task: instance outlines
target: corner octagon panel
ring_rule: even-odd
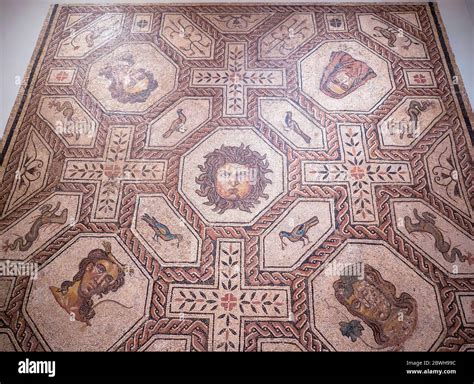
[[[334,229],[334,205],[333,200],[308,198],[306,199],[298,199],[287,209],[286,214],[281,216],[261,237],[260,244],[260,269],[265,270],[290,271],[298,267],[324,240]]]
[[[298,72],[299,86],[302,92],[314,102],[329,112],[347,112],[368,113],[372,111],[386,99],[391,92],[395,89],[393,77],[388,61],[379,55],[370,50],[359,42],[354,40],[344,40],[342,41],[330,41],[321,43],[298,62]]]
[[[176,64],[158,49],[154,44],[146,42],[126,43],[116,48],[110,53],[100,58],[90,66],[87,76],[86,88],[103,107],[107,112],[134,113],[143,112],[147,110],[165,96],[176,89],[178,68]]]
[[[41,267],[37,280],[30,279],[23,307],[23,312],[41,343],[46,350],[63,351],[88,351],[111,350],[129,335],[147,315],[150,302],[153,281],[117,235],[103,234],[80,234],[64,246]]]

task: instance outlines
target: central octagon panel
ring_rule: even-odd
[[[77,236],[65,245],[45,263],[41,265],[37,279],[30,279],[23,307],[23,314],[29,320],[35,334],[46,350],[63,351],[101,351],[112,350],[133,333],[147,316],[150,303],[153,282],[148,274],[119,237],[113,234],[88,234],[84,233]]]
[[[332,41],[323,43],[307,54],[298,64],[298,71],[299,85],[302,92],[316,103],[329,112],[355,112],[368,113],[377,107],[394,89],[394,82],[390,67],[387,61],[358,42],[346,40],[342,41]]]
[[[113,112],[144,112],[176,88],[176,79],[178,71],[178,67],[152,43],[128,43],[120,46],[107,55],[102,57],[92,64],[87,75],[86,89],[96,98],[106,111]]]
[[[210,135],[194,146],[182,157],[180,165],[179,190],[187,201],[202,217],[206,223],[217,225],[252,225],[264,211],[277,199],[287,191],[286,160],[282,153],[273,148],[267,140],[259,135],[250,127],[220,127]]]

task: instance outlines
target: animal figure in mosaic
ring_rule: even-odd
[[[280,231],[279,235],[282,247],[283,250],[287,245],[284,241],[284,239],[288,239],[290,242],[294,242],[303,241],[303,247],[308,244],[310,241],[307,234],[310,228],[311,228],[319,223],[319,220],[317,216],[312,216],[309,220],[294,227],[290,232],[284,231]]]
[[[418,222],[415,224],[409,216],[404,216],[404,226],[409,234],[418,232],[430,234],[435,240],[435,247],[443,256],[446,261],[453,263],[458,258],[461,262],[465,262],[469,258],[463,254],[458,248],[454,247],[451,250],[451,244],[444,240],[443,232],[436,226],[435,217],[431,212],[422,212],[421,216],[415,208],[413,212],[415,218]]]
[[[159,239],[166,241],[171,241],[177,239],[177,248],[179,248],[179,243],[183,240],[183,236],[180,234],[172,233],[168,226],[160,222],[155,218],[145,213],[142,217],[142,221],[143,220],[152,228],[155,233],[153,239],[159,242]]]
[[[162,138],[167,138],[171,136],[174,132],[178,131],[179,132],[185,132],[184,125],[185,124],[187,119],[182,109],[177,109],[176,113],[177,113],[178,117],[172,122],[168,130],[162,134]]]
[[[397,40],[397,35],[398,31],[394,31],[389,28],[383,28],[379,26],[375,26],[377,27],[374,27],[374,30],[378,32],[389,41],[387,43],[389,47],[394,47]]]
[[[404,38],[403,42],[400,46],[407,51],[412,44],[417,45],[420,43],[413,41],[410,37],[403,33],[403,30],[393,28],[389,26],[384,27],[376,26],[373,31],[377,31],[380,35],[388,40],[386,44],[390,47],[395,47],[397,42],[400,37]],[[376,37],[381,37],[376,34],[373,35]]]
[[[45,226],[51,224],[64,224],[67,219],[68,211],[67,207],[63,209],[60,214],[55,214],[60,208],[60,202],[58,202],[54,208],[51,204],[46,204],[39,209],[40,215],[32,224],[29,231],[23,236],[17,238],[10,244],[8,240],[4,243],[3,249],[5,252],[9,250],[13,251],[17,249],[23,252],[28,250],[33,245],[34,241],[38,238],[40,229]]]
[[[297,134],[302,137],[305,142],[309,144],[311,142],[311,138],[301,130],[301,129],[296,121],[292,119],[292,114],[291,110],[286,112],[285,120],[285,124],[286,128],[290,131],[294,131]]]
[[[104,38],[111,34],[115,30],[116,30],[119,24],[119,21],[115,21],[112,25],[97,25],[91,28],[85,34],[84,39],[86,43],[87,47],[91,48],[95,45],[95,41],[100,38]],[[80,33],[73,37],[70,43],[74,50],[77,50],[81,48],[80,40],[83,35],[84,34]],[[105,22],[110,20],[110,18],[102,21]]]
[[[64,116],[66,125],[71,124],[69,123],[73,121],[73,117],[75,113],[75,111],[72,105],[69,101],[64,101],[62,104],[60,101],[54,100],[49,103],[49,108],[54,109],[55,109],[56,112],[60,112]],[[66,137],[72,137],[73,133],[69,132],[65,132],[64,135]],[[76,131],[75,135],[75,139],[78,140],[80,135],[79,131]]]
[[[410,118],[409,130],[407,136],[409,138],[413,138],[413,132],[417,132],[419,124],[419,117],[421,112],[425,111],[430,107],[430,103],[425,102],[421,102],[417,100],[412,100],[409,104],[407,111]],[[400,138],[403,139],[404,134],[404,130],[401,130],[400,134]]]

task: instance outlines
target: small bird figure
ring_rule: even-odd
[[[285,120],[285,124],[287,129],[293,131],[304,139],[305,142],[309,144],[311,142],[311,138],[302,131],[299,126],[297,122],[292,119],[292,114],[291,110],[286,112]]]
[[[171,233],[170,229],[165,225],[159,222],[156,218],[149,215],[145,213],[141,218],[152,228],[155,234],[152,238],[158,242],[160,238],[165,241],[171,241],[175,239],[177,240],[177,248],[179,248],[179,244],[183,239],[183,235]]]
[[[175,131],[184,132],[185,132],[184,125],[186,121],[187,120],[185,115],[184,114],[182,109],[177,109],[177,113],[178,117],[172,122],[168,130],[162,134],[162,138],[167,138],[172,135]]]
[[[303,248],[306,244],[305,239],[309,245],[309,239],[307,233],[312,227],[319,223],[319,220],[317,216],[314,216],[305,222],[296,226],[289,232],[285,231],[281,231],[279,234],[282,246],[282,249],[284,249],[286,245],[284,241],[285,238],[292,242],[296,242],[301,241],[303,242]]]

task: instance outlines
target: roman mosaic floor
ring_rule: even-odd
[[[266,5],[234,5],[52,6],[3,138],[0,179],[0,350],[35,351],[394,351],[461,351],[474,349],[474,250],[473,230],[472,112],[435,5]]]

